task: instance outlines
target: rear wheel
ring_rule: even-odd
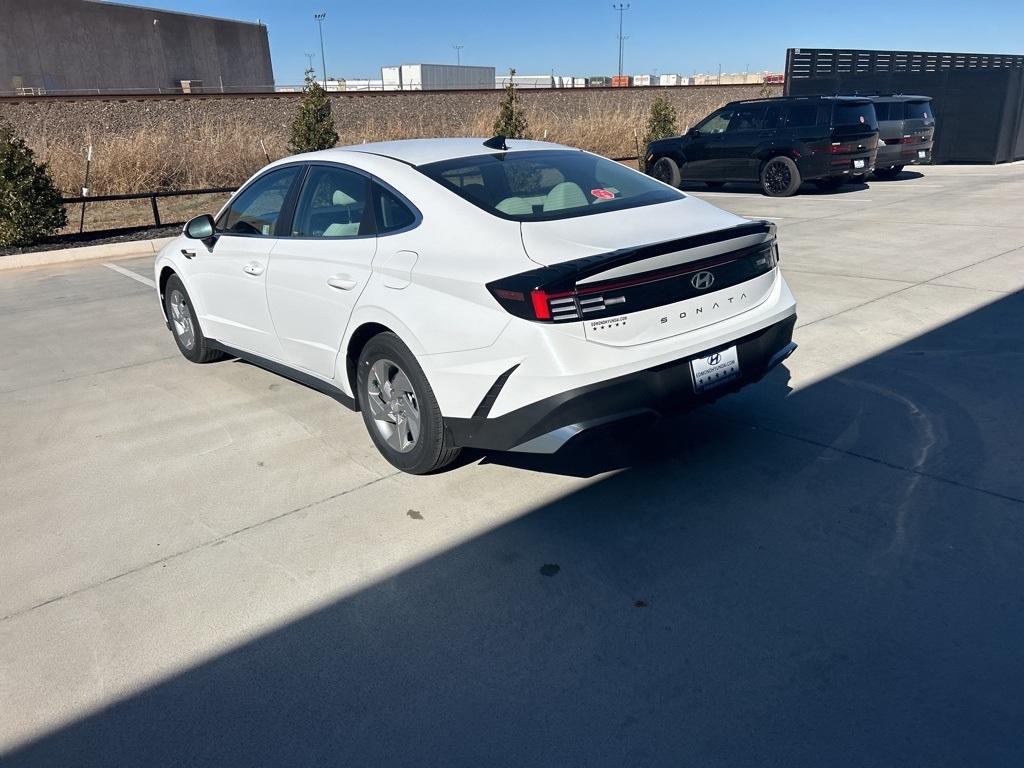
[[[904,166],[900,165],[894,165],[887,168],[880,168],[875,170],[874,175],[879,178],[889,180],[894,179],[902,173]]]
[[[785,197],[795,194],[801,183],[800,173],[796,165],[789,157],[779,156],[770,159],[762,166],[760,177],[761,188],[765,195],[773,197]]]
[[[678,165],[672,158],[666,157],[662,157],[655,162],[652,168],[651,174],[655,179],[674,187],[678,187],[681,182],[681,173]]]
[[[357,395],[365,426],[377,448],[387,461],[400,470],[413,474],[425,474],[449,465],[458,455],[461,449],[451,446],[437,401],[415,357],[394,333],[383,333],[371,338],[360,354],[357,371]]]
[[[207,363],[225,358],[224,353],[214,348],[203,334],[189,296],[178,275],[170,275],[164,290],[164,303],[166,315],[179,350],[186,359],[196,363]]]

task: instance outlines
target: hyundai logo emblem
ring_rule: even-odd
[[[702,271],[695,274],[691,279],[691,283],[693,287],[699,290],[706,290],[713,285],[715,278],[713,274],[709,271]]]
[[[718,365],[721,361],[721,355],[718,353],[714,353],[707,358],[707,363],[712,366]]]

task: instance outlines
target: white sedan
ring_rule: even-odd
[[[159,255],[154,269],[165,320],[185,358],[202,363],[234,355],[330,394],[361,412],[371,438],[388,462],[410,473],[427,473],[452,462],[461,447],[553,453],[583,429],[642,412],[664,413],[698,404],[757,380],[791,353],[796,303],[779,269],[775,230],[770,222],[742,219],[603,157],[554,144],[498,138],[415,140],[360,145],[289,157],[265,167],[237,191],[217,216],[197,216]]]

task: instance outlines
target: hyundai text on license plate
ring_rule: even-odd
[[[695,392],[699,393],[726,383],[739,377],[740,373],[738,358],[737,347],[733,346],[692,360],[691,365]]]

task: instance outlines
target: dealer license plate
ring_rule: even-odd
[[[927,154],[925,150],[919,150],[918,153],[918,158],[921,159],[925,159]]]
[[[853,167],[856,169],[860,169],[865,167],[866,163],[866,159],[855,159],[853,162]]]
[[[699,393],[716,387],[738,378],[740,374],[738,359],[737,347],[733,346],[727,349],[718,351],[691,361],[691,367],[695,392]]]

